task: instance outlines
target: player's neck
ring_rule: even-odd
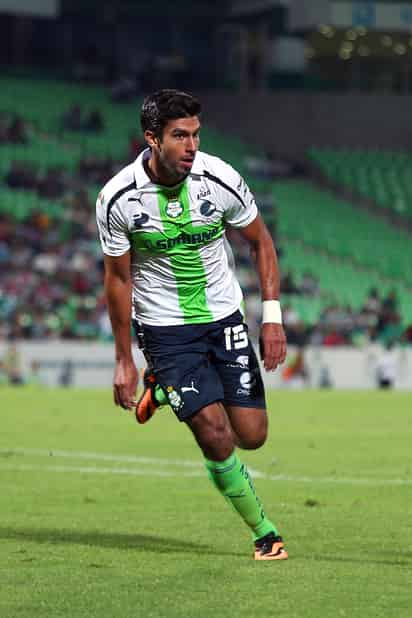
[[[153,154],[150,158],[143,161],[144,166],[145,170],[149,177],[152,182],[165,186],[174,186],[182,182],[186,177],[186,175],[180,176],[174,175],[169,172]]]

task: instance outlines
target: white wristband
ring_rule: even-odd
[[[273,323],[282,324],[282,316],[280,304],[279,300],[264,300],[262,304],[262,323]]]

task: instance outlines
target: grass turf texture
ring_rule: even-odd
[[[381,483],[392,479],[411,480],[411,436],[410,393],[270,392],[270,439],[260,451],[240,453],[243,460],[266,476],[256,480],[257,490],[270,516],[277,522],[287,542],[290,558],[287,562],[256,563],[251,559],[252,549],[249,532],[214,489],[202,469],[200,454],[185,426],[178,423],[168,408],[160,412],[145,426],[138,426],[130,415],[111,406],[110,392],[1,388],[0,472],[1,484],[0,507],[0,614],[1,618],[164,617],[266,617],[283,614],[289,618],[357,617],[410,618],[412,610],[412,530],[411,507],[412,483]],[[154,458],[146,462],[98,459],[75,454],[80,452]],[[162,462],[162,458],[200,462],[190,465]],[[58,449],[71,452],[72,458],[53,455]],[[290,480],[269,480],[267,476],[288,475]]]

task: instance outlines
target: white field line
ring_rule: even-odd
[[[58,457],[87,460],[104,461],[111,461],[121,463],[131,463],[153,465],[160,465],[184,467],[197,468],[204,468],[202,461],[195,461],[141,456],[125,455],[118,455],[101,453],[77,451],[70,451],[55,449],[12,448],[6,449],[2,448],[0,451],[0,456],[12,456],[17,455],[39,457]]]
[[[176,478],[179,477],[202,477],[206,474],[199,471],[184,472],[180,475],[175,471],[149,468],[130,468],[90,466],[73,466],[57,465],[53,466],[33,464],[9,464],[0,464],[0,470],[21,471],[36,471],[59,472],[73,472],[85,474],[127,475],[132,476],[145,476],[168,477]]]
[[[44,457],[56,457],[134,463],[143,465],[143,467],[112,467],[90,466],[45,465],[33,464],[0,463],[0,470],[21,471],[71,472],[89,474],[125,475],[134,476],[151,476],[175,478],[180,477],[204,477],[203,463],[186,460],[174,460],[163,458],[155,458],[97,453],[54,450],[13,448],[14,449],[0,449],[0,455],[12,456],[16,455]],[[383,479],[332,477],[318,477],[283,475],[268,475],[257,470],[249,468],[253,477],[274,482],[293,482],[311,484],[336,484],[382,486],[412,486],[412,479]],[[193,469],[183,471],[171,470],[171,466]]]

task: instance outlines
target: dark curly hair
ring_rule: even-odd
[[[157,137],[161,138],[163,133],[163,129],[170,120],[187,117],[199,116],[201,112],[201,106],[199,101],[193,96],[187,93],[173,89],[163,89],[152,94],[146,97],[143,102],[140,119],[143,133],[147,130],[152,131]]]

